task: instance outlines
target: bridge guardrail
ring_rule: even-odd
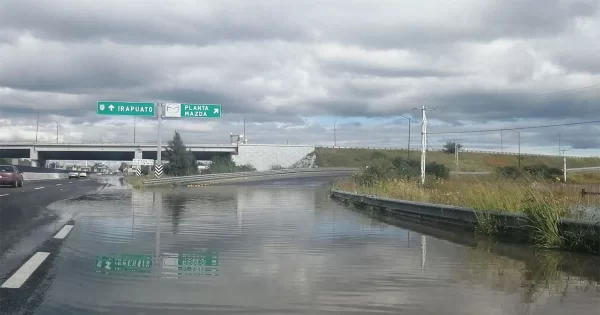
[[[153,179],[143,180],[144,186],[167,185],[169,184],[180,185],[232,179],[251,178],[271,176],[282,175],[294,175],[305,173],[305,174],[314,173],[352,173],[358,171],[358,168],[304,168],[300,169],[290,169],[265,171],[243,172],[225,173],[201,175],[197,175],[174,177],[168,177],[157,179]]]

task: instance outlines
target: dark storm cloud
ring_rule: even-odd
[[[555,120],[574,119],[580,119],[597,115],[597,100],[572,96],[537,97],[527,93],[507,91],[503,92],[466,92],[449,94],[438,97],[431,103],[436,110],[436,118],[440,119],[461,120],[467,120],[484,123],[491,121],[506,121],[531,118]]]
[[[37,56],[30,58],[17,57],[15,61],[3,65],[0,69],[0,86],[18,89],[36,91],[49,91],[73,93],[88,93],[108,88],[130,88],[150,83],[159,77],[159,69],[138,64],[134,61],[122,58],[115,54],[101,55],[89,50],[89,53],[71,55]],[[65,50],[65,54],[70,53]]]
[[[329,143],[332,137],[328,128],[307,122],[313,116],[338,116],[331,119],[357,119],[361,122],[340,124],[340,141],[375,144],[405,142],[406,121],[365,123],[365,117],[391,118],[398,114],[415,114],[414,131],[418,134],[418,113],[410,110],[423,104],[436,109],[429,119],[446,123],[447,128],[486,128],[490,125],[526,124],[533,120],[557,121],[586,119],[597,116],[598,95],[589,92],[542,99],[531,95],[598,83],[600,70],[594,43],[599,41],[598,1],[488,1],[466,0],[457,2],[425,0],[417,2],[384,0],[303,1],[281,3],[269,1],[182,1],[175,4],[137,0],[101,2],[97,1],[68,1],[0,0],[0,115],[16,121],[35,122],[38,108],[44,121],[56,118],[72,132],[72,139],[117,139],[125,132],[131,137],[130,119],[95,115],[95,103],[99,100],[159,101],[189,103],[219,103],[223,105],[223,119],[204,123],[176,122],[193,139],[228,139],[229,132],[242,132],[241,122],[246,116],[248,133],[257,141]],[[140,135],[155,136],[154,124],[140,118]],[[572,139],[575,146],[582,147],[597,145],[586,136]],[[544,133],[528,133],[529,141],[545,143]],[[22,130],[31,138],[31,123]],[[111,129],[104,129],[103,123],[113,123]]]
[[[37,37],[59,41],[90,41],[107,40],[138,44],[183,44],[206,45],[220,42],[254,40],[281,39],[289,40],[301,39],[306,36],[303,29],[281,20],[276,7],[269,10],[244,5],[232,6],[211,6],[208,2],[195,5],[188,3],[180,3],[166,10],[161,4],[142,1],[100,3],[96,2],[62,1],[43,2],[31,0],[4,0],[0,5],[0,28],[26,30]]]
[[[575,0],[571,1],[557,0],[545,0],[541,2],[537,0],[495,0],[490,2],[485,2],[485,9],[482,19],[482,23],[488,27],[489,34],[495,36],[502,35],[514,37],[540,37],[555,36],[564,31],[577,16],[593,16],[598,10],[600,6],[599,2],[595,0]]]
[[[380,77],[407,78],[438,77],[448,77],[461,75],[460,73],[456,73],[442,69],[419,67],[407,67],[385,66],[381,66],[357,63],[358,62],[342,61],[337,60],[326,64],[324,64],[324,68],[330,70],[334,73],[342,74],[347,73],[357,75]]]

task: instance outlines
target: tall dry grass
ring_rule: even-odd
[[[381,181],[370,187],[358,185],[351,181],[338,184],[339,189],[370,195],[407,200],[469,207],[478,210],[494,210],[518,213],[524,213],[536,205],[544,205],[544,211],[551,211],[562,217],[566,216],[573,217],[577,215],[571,208],[597,205],[594,200],[581,198],[580,189],[559,183],[528,180],[515,180],[492,178],[461,177],[434,181],[423,187],[415,180],[401,180],[397,179]]]

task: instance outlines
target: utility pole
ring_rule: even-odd
[[[337,145],[336,132],[336,126],[337,120],[335,120],[334,123],[334,149]]]
[[[455,154],[456,168],[456,172],[458,176],[459,169],[459,165],[458,146],[458,141],[456,140],[454,141],[455,147]]]
[[[559,157],[561,153],[561,134],[559,131],[558,137],[558,141],[559,153]]]
[[[426,155],[427,137],[426,139],[427,133],[427,124],[426,111],[432,109],[428,109],[424,104],[421,109],[422,120],[421,141],[421,184],[423,185],[425,184],[426,164]],[[418,110],[420,109],[414,108],[412,109],[414,110]]]
[[[567,179],[567,165],[565,151],[569,151],[566,149],[564,149],[560,151],[562,151],[563,159],[563,175],[564,183],[566,183]]]
[[[134,116],[134,126],[133,141],[134,145],[136,142],[136,117],[138,116]]]
[[[246,132],[246,117],[244,117],[243,122],[243,143],[246,143],[246,137],[247,139]]]
[[[411,131],[411,119],[412,118],[401,115],[400,116],[408,120],[408,134],[407,153],[407,157],[409,160],[410,156],[410,149]]]
[[[501,134],[501,153],[503,153],[503,130],[500,130]]]

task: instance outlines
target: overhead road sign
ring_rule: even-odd
[[[188,118],[186,117],[195,118],[221,118],[221,104],[191,104],[169,103],[165,103],[164,106],[165,111],[164,113],[164,117],[180,118],[181,117]]]
[[[106,115],[138,116],[155,116],[155,103],[133,102],[125,102],[103,101],[97,101],[97,114]]]

